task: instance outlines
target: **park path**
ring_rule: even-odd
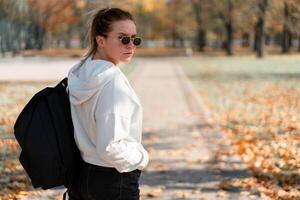
[[[226,140],[217,127],[211,121],[209,112],[201,102],[193,87],[184,74],[178,63],[176,58],[135,58],[138,65],[137,69],[129,77],[131,83],[142,103],[144,111],[143,136],[142,143],[148,151],[150,155],[150,161],[148,166],[143,172],[141,176],[140,183],[141,199],[146,200],[163,200],[192,199],[196,200],[203,199],[261,199],[258,194],[252,195],[247,191],[242,191],[238,188],[226,190],[220,189],[220,184],[223,180],[235,178],[247,177],[249,174],[245,169],[239,158],[235,157],[221,161],[216,153],[219,146],[220,139],[226,145]],[[24,197],[20,199],[37,199],[42,200],[61,199],[62,195],[63,189],[32,192],[29,197]]]
[[[227,191],[220,189],[220,183],[227,179],[247,177],[250,175],[245,169],[238,156],[228,157],[222,160],[216,153],[224,148],[228,148],[226,139],[219,130],[218,126],[213,123],[209,112],[203,104],[196,91],[190,82],[185,76],[177,58],[170,58],[150,59],[144,60],[139,60],[139,68],[132,74],[131,79],[132,84],[144,107],[143,142],[150,154],[150,162],[147,168],[142,174],[140,182],[142,199],[147,200],[165,200],[188,199],[260,199],[259,194],[253,195],[247,191],[242,191],[238,188],[232,188]]]
[[[29,57],[31,58],[23,57],[17,57],[13,58],[0,58],[0,81],[55,81],[60,80],[66,76],[68,71],[72,66],[78,62],[78,59],[72,58],[58,58],[36,57]]]

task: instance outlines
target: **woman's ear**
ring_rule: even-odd
[[[104,45],[104,37],[100,35],[97,35],[96,38],[97,45],[102,48]]]

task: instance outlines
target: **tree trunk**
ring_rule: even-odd
[[[194,12],[196,17],[197,27],[197,39],[196,37],[197,42],[197,44],[196,42],[199,51],[202,52],[204,51],[204,47],[206,46],[206,30],[204,29],[202,15],[203,10],[202,9],[201,1],[195,1],[195,0],[190,2],[193,4]]]
[[[233,55],[232,47],[233,37],[233,30],[232,23],[230,22],[226,24],[227,42],[226,40],[226,51],[227,55],[231,56],[232,55]]]
[[[289,29],[288,34],[288,48],[290,49],[293,45],[293,35],[291,31]]]
[[[260,0],[259,5],[259,7],[260,11],[258,20],[257,25],[257,47],[256,51],[257,53],[257,57],[259,57],[259,58],[263,57],[264,37],[264,31],[265,15],[268,3],[268,0]]]
[[[4,41],[2,38],[0,41],[0,48],[2,56],[3,58],[5,55],[5,46]]]
[[[26,29],[26,34],[25,45],[25,49],[32,49],[36,46],[34,45],[35,43],[35,38],[33,32],[34,34],[34,24],[29,24]]]
[[[183,48],[184,48],[184,40],[181,36],[179,39],[180,43],[180,47]]]
[[[224,21],[226,33],[227,35],[226,48],[226,52],[229,56],[233,55],[232,47],[233,37],[233,28],[232,21],[233,7],[232,0],[227,0],[228,17],[227,21],[225,17],[224,16]]]
[[[14,28],[12,23],[8,22],[7,23],[7,33],[6,37],[7,36],[5,41],[6,43],[7,51],[12,52],[13,50],[13,45],[14,41],[13,43],[14,39],[13,37],[14,33]]]
[[[44,44],[44,38],[45,32],[43,28],[39,25],[37,27],[37,32],[38,30],[37,34],[36,43],[37,49],[41,50],[43,48]]]
[[[263,29],[264,24],[263,20],[259,19],[258,24],[258,29],[257,34],[258,32],[257,43],[257,50],[256,48],[257,57],[261,58],[262,56],[263,58],[263,48],[264,44],[263,46],[264,41],[262,40],[264,40]]]
[[[258,28],[259,30],[258,26],[258,22],[257,22],[254,27],[254,36],[253,47],[253,51],[256,52],[257,52],[258,46]]]
[[[242,38],[242,47],[249,47],[249,34],[247,33],[243,33]]]
[[[86,48],[86,42],[85,38],[86,38],[85,34],[83,34],[83,31],[80,35],[80,47],[82,48]]]
[[[13,43],[12,46],[12,56],[14,57],[20,50],[20,42],[21,44],[20,31],[21,25],[17,23],[16,24],[12,24],[13,26],[13,31],[11,32],[12,36],[15,39],[11,42]]]
[[[265,45],[268,45],[266,46],[270,45],[270,39],[271,41],[270,35],[266,34],[264,34],[265,40]]]
[[[7,31],[6,29],[5,22],[1,20],[0,21],[0,36],[1,34],[0,43],[0,50],[3,58],[5,55],[5,42],[4,42],[6,38],[5,36]]]
[[[171,34],[172,42],[172,46],[170,47],[175,48],[176,48],[176,33],[174,29],[173,29]]]
[[[298,36],[298,52],[300,52],[300,36]]]
[[[205,45],[206,47],[206,33],[204,29],[200,28],[198,31],[197,38],[197,45],[200,52],[203,52],[204,50]]]
[[[288,37],[289,33],[288,20],[289,13],[288,9],[288,5],[286,1],[284,4],[284,19],[282,39],[282,53],[288,53],[289,51],[289,35]]]
[[[64,37],[65,43],[65,48],[70,49],[71,47],[72,32],[72,27],[68,27],[68,29]]]

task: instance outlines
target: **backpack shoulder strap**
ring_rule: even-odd
[[[58,83],[55,87],[56,88],[61,88],[62,87],[66,89],[64,90],[68,93],[66,94],[69,94],[68,85],[68,77],[66,77]]]

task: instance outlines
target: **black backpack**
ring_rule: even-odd
[[[43,189],[47,189],[62,185],[68,188],[74,183],[76,175],[82,161],[79,150],[74,140],[73,125],[71,115],[69,97],[67,91],[67,78],[65,78],[53,88],[49,87],[45,88],[34,95],[20,113],[14,125],[14,134],[22,150],[20,155],[19,160],[31,180],[33,187],[36,188],[40,187]]]

